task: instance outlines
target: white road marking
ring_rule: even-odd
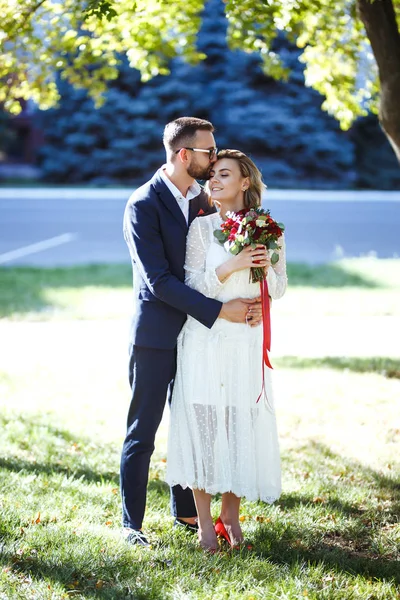
[[[73,233],[67,233],[32,244],[1,254],[0,255],[0,265],[28,255],[36,253],[73,241],[77,238],[77,234]]]

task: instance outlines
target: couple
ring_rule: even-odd
[[[265,372],[266,398],[256,402],[262,386],[262,314],[258,284],[249,283],[249,270],[254,261],[266,269],[271,298],[281,298],[286,288],[285,246],[282,238],[279,262],[272,266],[269,253],[264,246],[248,247],[236,256],[227,253],[213,235],[223,221],[227,212],[260,205],[263,186],[260,172],[248,157],[236,150],[216,151],[212,123],[196,118],[182,117],[166,125],[163,140],[168,161],[151,180],[134,192],[128,202],[124,217],[124,233],[132,259],[134,286],[135,308],[131,331],[129,373],[132,395],[121,461],[121,486],[124,529],[128,543],[149,546],[141,527],[145,510],[149,465],[155,438],[167,397],[172,395],[167,470],[166,478],[171,487],[171,506],[176,525],[197,531],[201,547],[212,552],[218,548],[217,535],[224,537],[233,546],[243,541],[239,520],[240,497],[271,502],[280,496],[280,461],[269,371]],[[221,515],[214,526],[210,512],[211,494],[222,493]],[[203,191],[195,179],[207,180],[208,194]]]

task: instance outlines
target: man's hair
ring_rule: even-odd
[[[193,117],[181,117],[170,122],[165,126],[163,138],[163,142],[168,156],[172,155],[182,147],[192,147],[198,130],[214,131],[214,127],[209,121]]]

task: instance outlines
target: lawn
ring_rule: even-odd
[[[0,319],[45,321],[57,319],[115,319],[129,313],[131,301],[131,267],[127,265],[97,265],[55,269],[17,268],[0,268]],[[288,264],[288,273],[290,287],[287,294],[276,306],[276,314],[291,316],[303,315],[320,316],[330,315],[359,316],[400,316],[400,259],[381,260],[372,258],[343,260],[328,265],[312,266],[301,264]]]
[[[2,349],[0,372],[0,562],[0,599],[57,599],[66,598],[202,600],[215,599],[304,599],[383,600],[400,598],[400,361],[395,357],[276,357],[275,381],[283,470],[283,495],[274,505],[243,502],[242,516],[246,542],[244,549],[232,553],[222,546],[219,554],[210,557],[198,549],[195,536],[172,529],[168,489],[163,480],[166,463],[167,410],[158,437],[151,469],[145,528],[153,544],[149,551],[126,547],[120,538],[119,456],[129,395],[126,378],[125,348],[108,348],[108,335],[128,313],[130,300],[130,271],[124,267],[91,267],[62,270],[1,269],[0,274],[0,334],[11,327],[18,329],[18,343]],[[353,307],[351,298],[362,295],[365,314],[398,314],[399,261],[353,262],[326,267],[291,266],[291,296],[280,314],[291,314],[301,294],[307,307],[319,292],[327,306],[337,306],[331,298],[337,292],[343,316]],[[51,321],[42,325],[57,333],[50,337],[41,327],[40,320]],[[218,516],[219,498],[214,499],[213,512]],[[32,326],[25,339],[22,332]]]

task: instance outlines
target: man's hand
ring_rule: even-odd
[[[262,315],[261,298],[259,297],[254,299],[235,299],[228,302],[224,303],[219,314],[219,318],[222,318],[231,322],[242,323],[246,323],[253,327],[260,325],[262,321]]]

